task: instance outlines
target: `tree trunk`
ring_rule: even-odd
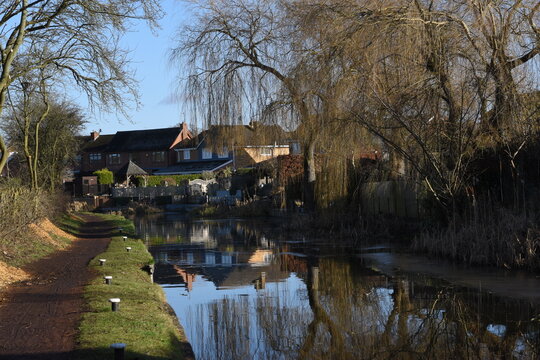
[[[34,129],[34,150],[33,177],[34,175],[33,182],[33,186],[37,188],[38,186],[38,168],[39,146],[39,131],[42,123],[48,115],[50,110],[50,105],[45,94],[45,89],[42,83],[42,90],[44,97],[45,108],[39,119],[36,123]],[[55,164],[50,164],[50,166],[55,166]]]
[[[306,144],[304,151],[304,205],[306,210],[311,211],[315,210],[315,183],[316,179],[315,156],[314,152],[315,148],[315,142],[311,140]]]
[[[17,53],[23,42],[26,31],[28,9],[27,11],[28,0],[23,0],[21,4],[21,16],[19,24],[12,34],[16,36],[10,38],[5,47],[4,51],[7,55],[2,60],[2,72],[0,76],[0,115],[4,106],[8,87],[12,80],[10,74],[11,67]],[[0,160],[0,174],[1,174],[7,162],[9,155],[4,139],[0,135],[0,149],[1,153]]]
[[[6,145],[1,135],[0,137],[0,174],[1,174],[7,162],[9,155],[9,153]]]

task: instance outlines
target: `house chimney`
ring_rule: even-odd
[[[191,132],[190,132],[188,128],[188,124],[184,121],[181,125],[181,134],[180,141],[181,141],[185,139],[191,139],[193,136]]]
[[[93,141],[94,141],[99,137],[100,133],[99,131],[92,131],[90,134]]]

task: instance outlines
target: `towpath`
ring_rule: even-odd
[[[58,360],[71,359],[70,355],[75,346],[78,324],[84,311],[83,288],[95,275],[87,267],[90,260],[105,250],[110,240],[111,228],[102,220],[87,214],[81,236],[77,239],[65,250],[56,252],[25,267],[24,270],[33,275],[30,280],[12,285],[0,292],[0,360],[54,359]]]

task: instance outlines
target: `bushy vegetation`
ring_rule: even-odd
[[[237,169],[235,174],[241,176],[254,175],[256,174],[256,170],[253,168],[241,168]]]
[[[56,249],[54,245],[44,243],[35,237],[29,230],[28,225],[35,224],[47,217],[53,219],[61,214],[65,210],[66,200],[62,194],[39,189],[33,190],[23,186],[15,179],[0,182],[0,260],[12,265],[19,266],[52,252]]]
[[[213,178],[214,178],[214,174],[210,171],[203,171],[201,174],[201,178],[205,180],[209,180]]]
[[[474,219],[466,220],[456,220],[456,223],[443,228],[429,230],[421,234],[414,239],[412,246],[414,250],[468,264],[481,265],[494,265],[510,269],[523,269],[535,271],[540,271],[540,229],[537,219],[523,212],[515,212],[502,208],[498,208]]]
[[[191,215],[198,217],[216,218],[235,217],[245,218],[256,217],[267,217],[272,215],[272,204],[270,201],[258,200],[253,201],[247,201],[239,203],[234,206],[215,204],[217,205],[207,204],[194,210]]]
[[[178,175],[156,176],[136,176],[136,180],[137,186],[141,187],[148,186],[164,186],[165,182],[169,185],[179,185],[184,184],[188,181],[194,180],[203,178],[201,174],[188,174],[186,175]]]
[[[93,173],[93,175],[97,176],[98,180],[98,184],[102,185],[106,185],[113,184],[114,182],[114,173],[106,168],[100,170],[99,170],[98,170]]]

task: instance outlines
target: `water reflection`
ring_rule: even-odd
[[[422,275],[386,275],[373,269],[357,257],[323,251],[326,256],[315,256],[307,250],[304,243],[295,241],[286,242],[281,234],[272,234],[273,225],[231,220],[207,222],[192,222],[171,218],[138,220],[138,228],[147,238],[156,240],[149,247],[156,260],[156,281],[163,285],[170,304],[175,308],[198,359],[534,359],[539,357],[539,306],[528,302],[498,297],[472,289],[455,287]]]

